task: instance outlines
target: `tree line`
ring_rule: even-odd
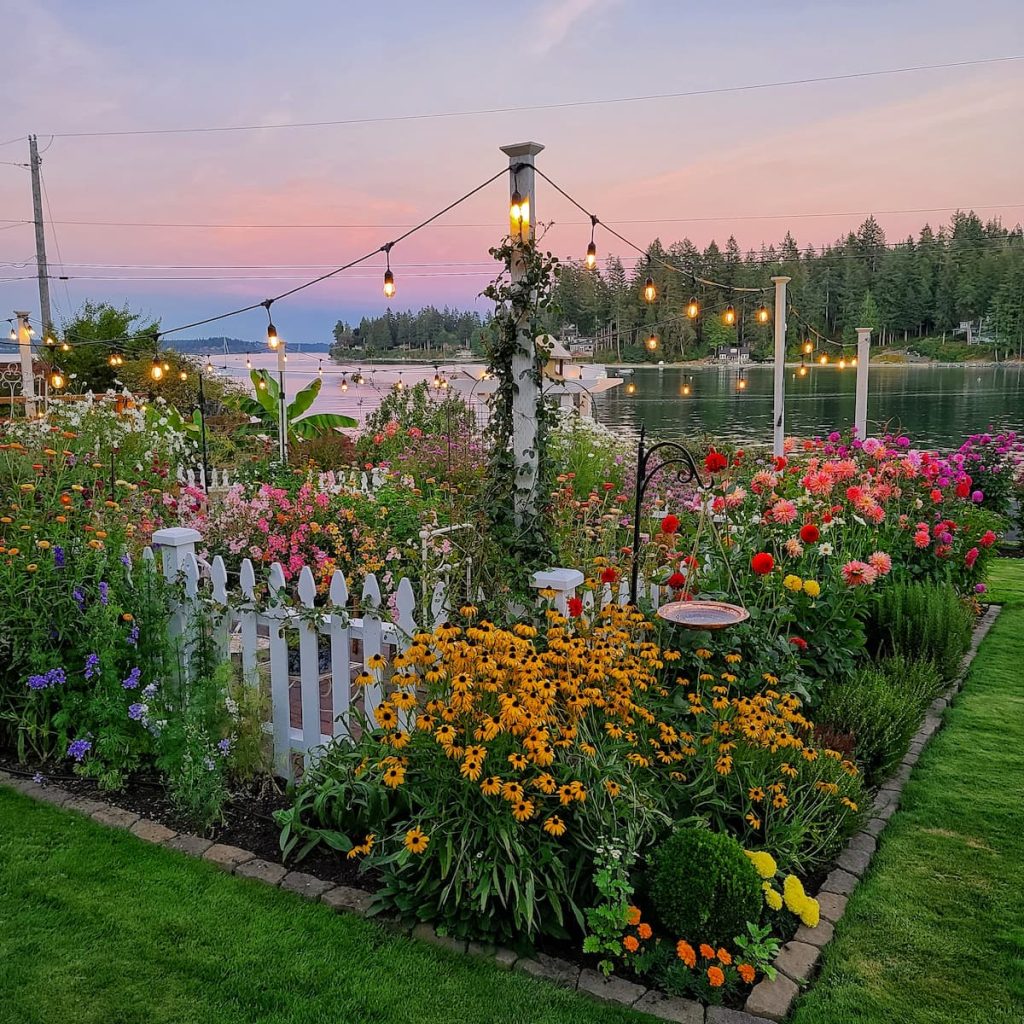
[[[871,326],[876,344],[907,344],[916,339],[953,335],[963,321],[983,322],[985,336],[1013,354],[1024,348],[1024,236],[1020,225],[1008,230],[997,221],[984,222],[973,212],[956,212],[949,224],[934,231],[927,223],[917,234],[891,245],[873,216],[832,245],[801,248],[790,231],[780,244],[743,252],[732,236],[722,248],[713,240],[701,251],[688,238],[665,246],[657,239],[629,272],[615,256],[606,260],[602,269],[590,270],[575,262],[561,266],[556,297],[561,324],[574,323],[582,335],[596,338],[598,353],[626,358],[696,358],[737,342],[749,347],[754,357],[771,355],[773,326],[757,323],[758,306],[773,304],[772,275],[789,276],[788,344],[794,353],[815,331],[834,341],[853,343],[857,326]],[[767,288],[763,295],[701,285],[698,277],[736,288]],[[647,276],[653,278],[659,298],[651,305],[641,295]],[[736,312],[736,326],[725,328],[720,315],[731,304]],[[701,305],[701,315],[692,321],[684,312],[692,297]],[[652,335],[658,339],[653,354],[645,343]]]
[[[333,330],[334,343],[330,350],[333,358],[343,361],[355,349],[370,355],[409,351],[443,354],[460,349],[478,349],[485,325],[480,315],[475,312],[429,306],[417,311],[395,312],[389,309],[382,315],[375,317],[363,317],[356,327],[339,319]]]

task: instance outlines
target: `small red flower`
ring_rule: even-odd
[[[820,532],[817,526],[812,523],[807,523],[800,529],[800,538],[803,542],[808,544],[817,542],[820,538]]]
[[[938,489],[932,489],[930,493],[930,497],[933,502],[937,503],[942,500],[942,492]]]
[[[995,542],[998,536],[992,531],[988,529],[979,540],[979,544],[983,547],[987,548],[992,546]]]
[[[807,649],[808,647],[807,641],[798,636],[789,637],[789,643],[802,651]]]
[[[774,467],[776,471],[782,471],[788,465],[788,461],[785,456],[779,455],[774,458]]]
[[[614,567],[608,566],[601,572],[600,579],[602,583],[613,584],[618,580],[618,572]]]
[[[669,576],[666,582],[669,587],[675,589],[679,589],[685,586],[686,582],[686,578],[682,573],[677,571]]]
[[[568,598],[567,606],[569,615],[572,617],[578,617],[582,614],[583,608],[583,602],[581,598],[577,597]]]
[[[752,557],[751,562],[751,567],[754,572],[759,575],[768,575],[774,568],[775,564],[773,556],[766,552],[759,552]]]
[[[728,458],[714,449],[711,449],[704,461],[705,469],[710,473],[717,472],[726,468],[728,464]]]
[[[674,514],[668,514],[662,519],[661,528],[664,533],[670,535],[676,533],[680,526],[680,520]]]

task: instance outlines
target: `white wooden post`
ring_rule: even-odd
[[[538,472],[537,435],[537,406],[539,390],[535,367],[536,361],[535,342],[527,316],[523,316],[517,326],[517,347],[512,359],[512,377],[516,391],[512,407],[514,464],[516,469],[515,510],[517,519],[527,518],[534,510]],[[500,147],[509,158],[510,176],[510,197],[517,191],[527,208],[517,237],[512,240],[523,245],[533,242],[536,216],[534,158],[544,147],[534,141]],[[511,282],[514,289],[525,275],[525,264],[517,245],[511,263]]]
[[[787,307],[787,285],[791,278],[784,276],[774,276],[772,280],[775,286],[774,321],[774,388],[773,411],[773,453],[778,456],[784,454],[785,425],[784,418],[785,388],[785,364],[787,323],[786,319]]]
[[[14,311],[17,318],[17,332],[20,360],[22,391],[25,401],[24,408],[26,418],[34,418],[36,414],[35,393],[35,387],[32,356],[29,312]],[[44,330],[49,330],[48,325],[44,324]]]
[[[255,588],[256,578],[251,559],[245,558],[240,567],[240,588],[245,604],[239,612],[242,677],[245,684],[249,686],[259,686],[257,658],[258,615],[255,602]]]
[[[152,545],[160,551],[163,572],[166,580],[173,582],[186,570],[189,558],[195,560],[195,544],[203,538],[197,530],[181,527],[172,527],[155,531],[152,538]],[[183,602],[177,601],[168,626],[168,633],[171,638],[176,640],[184,634],[187,624],[187,610]]]
[[[351,645],[348,613],[346,609],[348,598],[347,584],[341,571],[336,569],[332,575],[329,591],[330,606],[329,631],[331,650],[332,684],[332,735],[339,736],[347,729],[351,698]]]
[[[313,750],[322,744],[321,735],[320,711],[318,631],[314,623],[306,615],[299,619],[301,724],[304,764],[307,769],[312,765]],[[301,606],[309,612],[313,611],[316,594],[316,584],[310,567],[304,564],[299,575],[297,591]]]
[[[585,578],[583,573],[578,570],[565,568],[556,568],[544,571],[537,571],[532,575],[530,586],[538,590],[550,590],[555,592],[554,604],[557,610],[564,615],[568,615],[568,599],[575,596],[576,588],[583,584]]]
[[[290,703],[287,642],[283,632],[284,621],[288,616],[288,609],[281,604],[279,595],[285,588],[285,578],[280,563],[273,563],[268,578],[271,606],[265,614],[269,627],[270,673],[274,770],[277,776],[291,780],[293,776],[290,734]]]
[[[867,436],[867,421],[868,387],[871,335],[871,327],[857,327],[857,367],[855,401],[855,426],[858,438],[862,440]]]
[[[364,688],[364,712],[371,721],[383,698],[383,670],[369,668],[370,659],[382,653],[382,625],[379,612],[381,601],[379,584],[373,573],[366,575],[362,594],[363,614],[362,622],[364,670],[372,674],[375,680]]]

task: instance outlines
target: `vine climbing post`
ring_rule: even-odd
[[[786,297],[787,285],[792,278],[785,276],[774,276],[772,280],[775,286],[774,319],[774,389],[773,412],[773,454],[780,457],[784,452],[785,426],[784,410],[785,396],[785,373],[787,324],[786,320],[787,304]]]
[[[512,377],[514,392],[512,407],[513,431],[513,453],[516,476],[515,513],[517,521],[530,518],[535,511],[538,473],[538,424],[537,411],[541,383],[537,380],[535,344],[527,301],[516,305],[521,310],[516,327],[516,346],[512,358]],[[534,160],[544,147],[539,143],[528,142],[500,147],[509,158],[510,208],[510,234],[513,249],[510,272],[513,293],[520,286],[527,275],[523,250],[533,242],[536,217]]]

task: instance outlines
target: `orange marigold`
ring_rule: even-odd
[[[676,945],[676,949],[677,957],[688,967],[692,969],[696,963],[696,955],[692,947],[684,940],[680,939]]]
[[[728,966],[732,965],[733,961],[731,955],[724,947],[717,950],[717,957],[721,964]]]
[[[635,906],[629,906],[626,919],[628,925],[635,926],[641,922],[641,912],[639,908]]]
[[[756,973],[755,968],[751,965],[746,963],[742,963],[738,965],[737,970],[739,975],[745,984],[751,984],[755,981]]]
[[[709,945],[705,943],[702,943],[699,948],[701,957],[705,959],[714,959],[716,955],[716,951]]]
[[[640,923],[637,928],[637,932],[640,939],[645,941],[650,939],[653,933],[650,925],[646,923]]]
[[[724,984],[725,976],[722,970],[716,966],[712,966],[707,969],[707,976],[709,984],[714,988],[720,987]]]
[[[623,946],[629,953],[635,953],[639,948],[639,942],[635,936],[627,935],[622,941]]]

